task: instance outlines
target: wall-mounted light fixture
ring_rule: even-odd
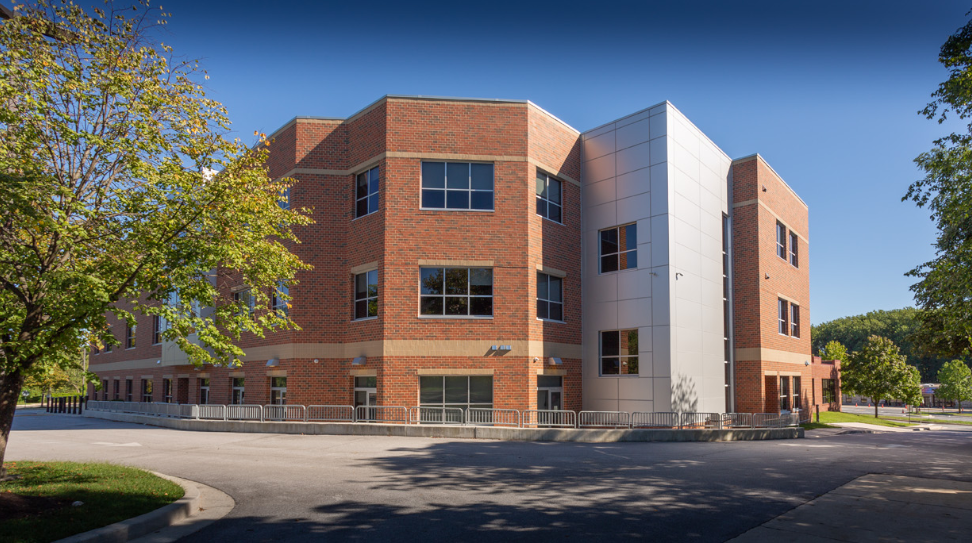
[[[549,358],[549,364],[554,365],[562,365],[563,363],[561,358],[554,357],[550,357],[552,358]]]
[[[319,359],[316,359],[316,358],[312,361],[316,364],[320,363],[319,362]]]
[[[156,363],[157,364],[161,364],[162,362],[161,360],[157,360]]]
[[[352,365],[365,365],[366,361],[366,357],[364,356],[358,356],[360,357],[355,357],[352,361]]]
[[[266,366],[269,367],[275,367],[279,366],[279,359],[277,358],[272,358],[267,361]]]
[[[766,280],[770,279],[770,276],[767,272],[765,275],[765,279],[768,279]]]

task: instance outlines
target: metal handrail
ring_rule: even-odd
[[[384,423],[393,423],[408,424],[409,408],[402,406],[364,406],[362,405],[355,408],[355,422]]]
[[[673,412],[634,412],[631,416],[631,428],[638,428],[673,429],[678,429],[680,425],[680,414]]]
[[[226,406],[219,404],[198,404],[198,414],[197,418],[207,420],[226,420]]]
[[[309,405],[306,411],[306,420],[317,422],[354,422],[354,406],[347,406],[319,405]]]
[[[753,428],[753,414],[747,413],[724,413],[722,416],[722,427],[727,429],[738,428]]]
[[[521,427],[541,427],[576,428],[577,424],[576,412],[567,410],[522,410]]]
[[[631,418],[630,413],[619,411],[582,411],[578,413],[577,428],[629,428],[631,425]]]
[[[521,415],[520,410],[510,409],[475,408],[470,408],[466,410],[466,424],[473,426],[503,426],[520,427]]]
[[[265,421],[306,421],[306,413],[304,405],[291,405],[269,404],[263,406],[263,416]]]
[[[465,414],[461,408],[420,406],[409,408],[409,424],[431,424],[462,425],[465,421]]]
[[[264,416],[264,410],[263,406],[255,404],[230,404],[226,410],[226,420],[243,421],[265,421]]]
[[[680,422],[680,429],[722,429],[722,417],[720,413],[681,413]]]

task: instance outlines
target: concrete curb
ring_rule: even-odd
[[[200,491],[193,482],[153,472],[155,475],[179,484],[185,491],[184,496],[172,503],[142,515],[56,541],[55,543],[123,543],[169,526],[179,521],[194,515],[199,512],[200,504]]]
[[[653,429],[585,429],[478,427],[470,426],[382,424],[229,421],[177,419],[134,414],[87,411],[84,416],[115,421],[136,423],[189,431],[315,435],[385,436],[526,441],[582,442],[589,443],[626,442],[679,442],[698,441],[711,442],[769,440],[803,438],[805,430],[801,427],[777,428],[773,429],[691,430]]]

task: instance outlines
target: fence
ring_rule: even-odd
[[[129,413],[153,416],[204,420],[330,422],[357,423],[458,425],[477,426],[503,426],[517,428],[566,428],[705,429],[785,428],[810,421],[811,414],[809,409],[782,414],[770,413],[701,413],[601,411],[527,410],[480,408],[465,409],[449,407],[360,406],[320,405],[263,405],[175,404],[109,401],[88,401],[85,408],[90,411]]]

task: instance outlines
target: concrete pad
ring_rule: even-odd
[[[891,432],[893,433],[921,431],[930,429],[928,425],[921,425],[910,427],[897,427],[885,426],[865,423],[847,422],[842,423],[827,423],[842,428],[868,430],[876,432]]]
[[[800,541],[836,541],[857,542],[900,541],[904,542],[967,541],[972,530],[972,516],[968,512],[972,506],[972,483],[899,476],[871,474],[859,478],[800,506],[732,540],[738,542],[777,540]]]

